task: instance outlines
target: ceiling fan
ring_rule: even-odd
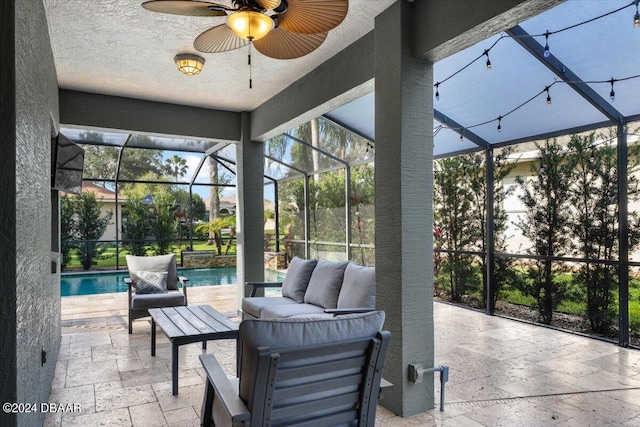
[[[194,41],[194,49],[204,53],[218,53],[232,50],[251,44],[263,55],[276,59],[294,59],[305,55],[317,49],[325,40],[330,30],[338,26],[344,19],[348,10],[348,0],[232,0],[233,8],[226,5],[196,0],[153,0],[142,3],[143,8],[156,12],[190,16],[226,17],[226,23],[215,26],[201,33]]]

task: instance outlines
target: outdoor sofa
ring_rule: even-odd
[[[253,288],[250,297],[243,298],[242,305],[243,319],[269,318],[322,317],[331,317],[340,314],[367,312],[375,309],[375,268],[358,265],[350,261],[339,262],[322,259],[305,260],[294,256],[290,263],[283,282],[249,282],[245,284]],[[271,296],[259,297],[255,296],[258,289],[281,287],[282,296]]]

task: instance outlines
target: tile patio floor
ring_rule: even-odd
[[[640,426],[640,351],[621,348],[611,344],[562,332],[495,317],[441,303],[435,303],[436,344],[436,364],[450,366],[450,379],[446,387],[446,410],[443,414],[436,409],[404,420],[379,406],[377,417],[377,426],[407,426],[527,426]],[[199,344],[180,346],[179,395],[171,396],[170,345],[162,333],[158,334],[157,357],[150,357],[150,323],[145,319],[134,322],[134,335],[127,334],[126,293],[62,298],[62,339],[49,403],[79,403],[82,412],[49,414],[44,426],[197,426],[204,385],[203,374],[198,357],[201,351]],[[232,317],[236,311],[235,286],[189,288],[189,304],[209,304]],[[235,373],[235,344],[231,341],[221,340],[208,343],[208,352],[213,352],[230,374]]]

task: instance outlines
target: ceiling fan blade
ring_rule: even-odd
[[[225,24],[221,24],[203,32],[194,40],[194,48],[199,51],[205,53],[218,53],[232,50],[248,45],[249,41],[239,37]]]
[[[278,15],[278,23],[280,27],[288,31],[301,34],[315,34],[328,31],[338,26],[344,19],[348,10],[348,0],[289,0],[287,10],[282,14]]]
[[[266,10],[271,10],[275,9],[281,4],[281,0],[256,0],[256,1],[260,6]]]
[[[227,6],[214,3],[193,0],[153,0],[142,3],[142,7],[151,11],[172,14],[190,16],[226,16],[227,14],[224,10],[229,9]]]
[[[292,59],[301,57],[315,50],[323,43],[327,36],[327,32],[316,34],[300,34],[289,32],[280,28],[275,28],[266,36],[258,40],[253,41],[253,44],[258,51],[264,55],[276,59]]]

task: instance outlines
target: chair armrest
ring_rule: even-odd
[[[221,367],[213,354],[204,354],[199,356],[204,369],[207,375],[207,379],[208,385],[212,385],[215,395],[214,399],[218,399],[233,424],[240,423],[250,420],[251,414],[245,404],[239,396],[238,391],[234,388],[229,379]]]
[[[252,286],[252,290],[250,296],[251,297],[255,297],[255,296],[257,289],[264,288],[281,288],[283,284],[282,282],[245,282],[246,287],[247,286]]]
[[[187,292],[187,287],[189,279],[185,277],[181,276],[178,276],[178,283],[180,283],[182,288],[183,293],[185,297],[185,305],[188,305]]]
[[[323,313],[332,314],[335,316],[349,314],[366,313],[370,312],[375,311],[375,308],[342,308],[338,309],[325,309]]]
[[[124,280],[128,287],[131,288],[133,285],[133,280],[130,278],[124,278]]]

